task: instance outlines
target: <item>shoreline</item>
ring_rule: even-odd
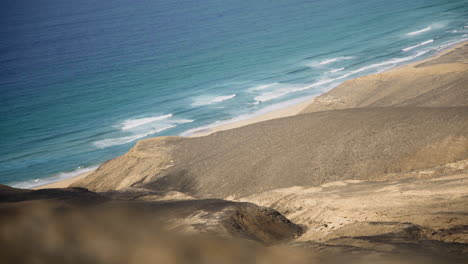
[[[256,115],[254,114],[250,117],[231,122],[228,121],[222,122],[218,125],[210,127],[202,128],[195,129],[193,133],[188,135],[187,137],[200,137],[209,135],[216,132],[237,128],[252,124],[269,120],[274,119],[297,115],[305,109],[316,97],[322,95],[321,94],[311,97],[307,97],[302,100],[294,100],[298,101],[290,105],[277,109]]]
[[[202,127],[194,130],[188,137],[203,137],[218,132],[237,128],[265,121],[292,116],[299,114],[310,105],[314,103],[316,98],[327,92],[322,92],[324,93],[311,97],[304,98],[304,100],[296,99],[297,103],[293,103],[292,105],[288,105],[282,108],[252,116],[252,117],[231,122],[225,121],[227,123],[221,123],[212,127]],[[467,43],[468,39],[464,39],[442,48],[440,50],[428,58],[411,62],[391,68],[381,72],[375,73],[369,75],[374,75],[392,71],[398,69],[414,67],[416,65],[432,60],[436,59]],[[64,188],[68,187],[73,183],[84,178],[96,170],[97,169],[77,175],[70,178],[30,188],[36,190],[40,189],[55,188]],[[330,90],[330,91],[347,81],[363,77],[362,75],[361,76],[346,80]]]
[[[70,178],[61,180],[43,185],[42,185],[30,188],[34,190],[53,188],[66,188],[76,181],[84,178],[95,171],[97,169],[95,169],[88,172],[83,173],[76,176],[74,176]]]
[[[315,98],[316,98],[330,91],[331,91],[345,82],[366,76],[368,75],[361,76],[346,80],[329,90],[315,96],[309,97],[303,100],[298,100],[298,103],[264,113],[248,118],[218,125],[210,127],[195,129],[193,133],[187,137],[197,137],[206,136],[217,132],[236,128],[248,125],[273,119],[291,116],[298,114],[308,106],[315,102]],[[468,43],[468,39],[464,39],[451,44],[445,47],[441,45],[441,49],[428,58],[406,63],[377,73],[369,74],[370,75],[375,75],[407,67],[413,67],[416,65],[432,60],[436,59],[467,43]]]

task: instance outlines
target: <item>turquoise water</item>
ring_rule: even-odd
[[[164,135],[189,135],[197,129],[246,118],[289,105],[322,93],[349,79],[377,72],[409,62],[426,58],[445,47],[468,38],[468,1],[453,0],[387,1],[380,0],[274,1],[267,0],[249,1],[210,0],[206,1],[137,1],[123,0],[91,1],[51,0],[45,1],[5,0],[0,3],[0,103],[0,183],[21,187],[30,187],[69,177],[91,169],[101,163],[124,153],[140,139]]]

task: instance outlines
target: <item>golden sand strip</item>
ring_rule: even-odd
[[[86,172],[73,177],[55,182],[31,188],[36,190],[38,189],[57,188],[65,188],[69,186],[76,181],[84,178],[93,172],[95,171],[93,169],[92,171]]]

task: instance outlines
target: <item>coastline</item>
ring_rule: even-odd
[[[313,101],[316,96],[312,98],[306,99],[295,104],[261,114],[248,118],[232,122],[230,122],[207,128],[196,129],[193,134],[192,134],[187,137],[200,137],[209,135],[216,132],[237,128],[256,123],[278,118],[280,118],[297,115],[301,112]]]
[[[237,128],[248,125],[273,119],[297,115],[307,108],[311,104],[315,102],[316,98],[326,93],[325,92],[314,97],[287,107],[275,110],[246,119],[207,128],[202,128],[195,131],[190,137],[197,137],[206,136],[216,132]],[[468,40],[463,40],[443,48],[431,57],[421,60],[419,60],[400,65],[378,73],[370,74],[372,75],[376,75],[393,71],[399,69],[410,68],[428,61],[434,60],[450,52],[455,49],[468,43]],[[365,76],[361,76],[346,80],[349,81],[354,80]],[[344,81],[329,91],[332,91],[346,81]]]
[[[68,187],[75,182],[79,180],[84,178],[95,171],[96,169],[78,175],[73,177],[61,180],[43,185],[37,186],[30,189],[36,190],[52,188],[66,188]]]
[[[237,128],[269,120],[293,116],[299,114],[309,106],[315,102],[316,98],[327,92],[324,93],[288,106],[245,119],[219,125],[211,127],[195,129],[193,133],[187,137],[203,137],[218,132]],[[375,75],[390,72],[397,69],[401,70],[407,68],[411,68],[415,66],[438,58],[468,43],[468,40],[465,39],[447,46],[448,47],[443,47],[435,54],[428,58],[411,62],[391,68],[382,72],[376,73],[370,75]],[[77,181],[84,178],[96,170],[93,170],[67,179],[31,188],[32,189],[65,188]],[[350,79],[353,80],[363,77],[363,76]],[[331,91],[337,88],[343,83],[330,90]]]
[[[207,136],[213,133],[226,130],[237,128],[248,125],[269,120],[274,119],[297,115],[310,105],[313,101],[315,97],[286,107],[275,110],[246,119],[224,124],[217,126],[209,128],[199,129],[193,134],[187,137],[198,137]],[[38,186],[31,188],[35,190],[51,188],[66,188],[75,182],[79,180],[84,178],[96,170],[93,170],[88,172],[77,175],[70,178],[47,184]]]

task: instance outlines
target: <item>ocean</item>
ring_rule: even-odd
[[[0,183],[18,187],[27,188],[74,176],[93,169],[103,162],[123,154],[142,138],[169,135],[189,135],[199,129],[247,118],[309,99],[331,89],[346,80],[383,71],[396,66],[426,58],[451,45],[468,39],[468,0],[396,0],[392,1],[374,0],[308,0],[260,0],[254,1],[209,0],[205,1],[173,0],[148,1],[110,0],[102,1],[78,0],[4,0],[0,5]]]

